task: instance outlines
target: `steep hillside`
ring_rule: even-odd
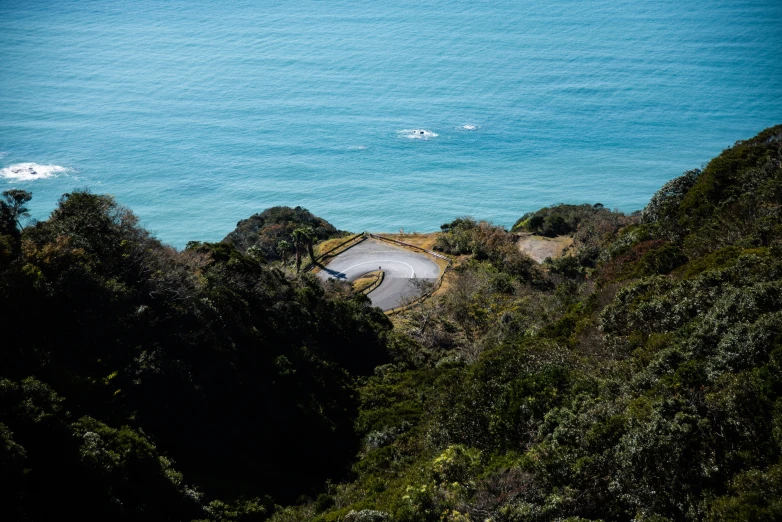
[[[278,512],[273,520],[419,521],[678,520],[782,520],[782,183],[780,125],[729,148],[700,171],[690,171],[664,186],[638,218],[616,215],[596,206],[555,206],[523,217],[517,226],[534,232],[575,235],[577,252],[539,269],[510,251],[511,235],[488,223],[463,218],[443,226],[440,250],[470,256],[455,267],[443,297],[425,302],[409,312],[397,328],[408,343],[360,389],[361,405],[357,428],[364,444],[351,481],[332,486],[316,500]]]
[[[81,520],[265,519],[274,508],[270,500],[291,501],[334,476],[341,476],[358,447],[352,427],[356,416],[355,378],[385,361],[389,321],[363,297],[338,284],[322,287],[314,277],[293,277],[245,255],[228,244],[195,244],[180,252],[161,244],[137,225],[136,217],[109,197],[79,191],[64,195],[49,219],[22,230],[18,228],[30,194],[10,190],[0,206],[1,227],[0,286],[3,343],[0,358],[0,474],[5,520],[51,520],[75,512]]]
[[[521,217],[515,230],[572,237],[571,254],[539,265],[518,250],[516,234],[487,222],[462,217],[444,225],[434,247],[455,259],[440,293],[394,317],[394,323],[346,285],[297,274],[272,260],[292,245],[280,243],[302,228],[311,237],[330,237],[340,232],[305,210],[276,207],[242,222],[221,244],[192,243],[182,252],[163,245],[138,225],[134,215],[111,198],[80,190],[64,195],[49,219],[24,228],[29,192],[8,190],[0,201],[0,303],[3,343],[0,353],[0,478],[6,520],[51,520],[74,512],[82,520],[428,521],[782,520],[782,125],[728,148],[701,171],[690,171],[663,186],[641,213],[628,216],[593,205],[556,205]]]

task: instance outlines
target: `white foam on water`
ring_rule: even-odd
[[[480,129],[480,126],[472,124],[465,124],[457,128],[465,130],[471,131]]]
[[[397,133],[406,138],[411,139],[421,139],[426,140],[439,136],[435,132],[423,129],[413,129],[409,130],[401,130]]]
[[[19,163],[0,169],[0,177],[11,180],[22,181],[27,181],[55,177],[61,173],[69,172],[73,169],[56,165],[43,165],[30,162],[28,163]]]

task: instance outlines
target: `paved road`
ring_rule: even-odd
[[[329,262],[327,266],[319,271],[317,275],[324,280],[331,278],[352,281],[366,273],[380,268],[385,274],[383,283],[367,295],[374,305],[386,311],[402,305],[412,296],[417,296],[418,292],[413,283],[412,278],[423,279],[434,282],[439,277],[440,267],[425,255],[407,250],[389,243],[368,239],[340,254]]]

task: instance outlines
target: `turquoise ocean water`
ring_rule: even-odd
[[[559,202],[599,202],[628,212],[641,208],[662,183],[709,160],[726,147],[782,120],[782,3],[778,0],[734,1],[485,1],[403,0],[398,2],[141,0],[130,2],[99,0],[0,0],[0,187],[32,190],[34,216],[45,219],[61,194],[78,187],[111,194],[133,209],[160,239],[180,247],[188,240],[219,240],[243,218],[272,205],[302,205],[341,228],[356,231],[430,231],[458,216],[468,214],[508,226],[525,212]]]

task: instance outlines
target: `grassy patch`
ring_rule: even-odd
[[[384,272],[376,270],[364,274],[355,280],[353,282],[353,289],[355,293],[367,293],[376,288],[379,283],[382,279]]]
[[[414,246],[428,250],[434,250],[434,245],[439,234],[440,233],[424,233],[420,234],[416,233],[402,234],[381,233],[382,236],[399,241],[410,244]]]

